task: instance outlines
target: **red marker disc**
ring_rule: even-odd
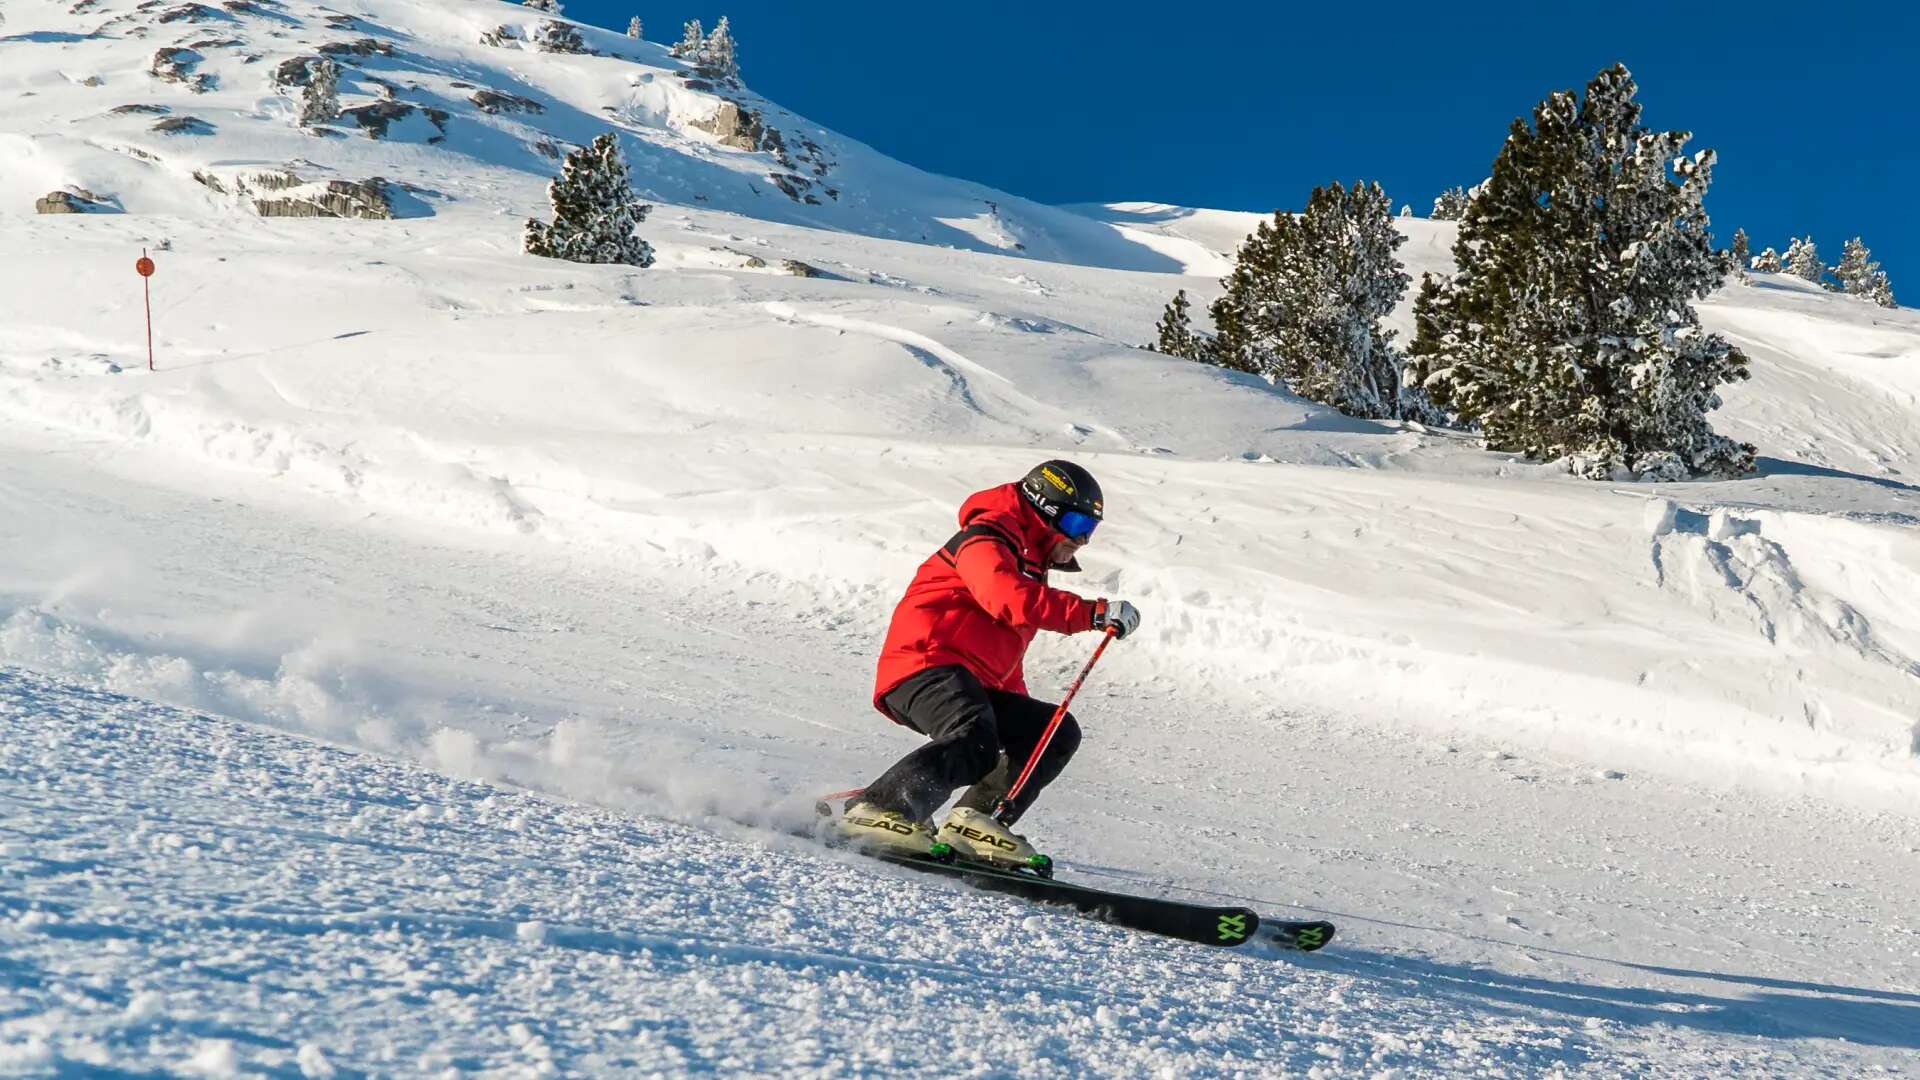
[[[149,277],[154,273],[155,265],[151,259],[143,255],[136,263],[136,269],[139,274],[144,277]]]

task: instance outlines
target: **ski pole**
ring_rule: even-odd
[[[1049,746],[1059,726],[1067,714],[1069,704],[1108,645],[1117,635],[1117,627],[1108,627],[1099,644],[1068,690],[1053,715],[1021,772],[1005,796],[996,802],[993,812],[995,818],[1006,824],[1014,808],[1014,801],[1024,788]]]

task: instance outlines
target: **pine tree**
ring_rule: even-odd
[[[1897,304],[1886,273],[1880,270],[1875,270],[1869,276],[1862,291],[1862,297],[1884,308],[1895,308]]]
[[[1454,246],[1457,274],[1425,281],[1415,305],[1416,333],[1408,368],[1439,404],[1481,427],[1489,447],[1543,459],[1565,459],[1573,471],[1594,479],[1627,473],[1646,479],[1736,475],[1752,469],[1754,448],[1712,432],[1705,415],[1720,405],[1719,385],[1748,377],[1746,357],[1717,334],[1705,333],[1691,304],[1723,283],[1728,260],[1713,248],[1702,200],[1710,181],[1713,151],[1681,156],[1690,133],[1643,128],[1632,75],[1618,64],[1586,83],[1584,101],[1573,91],[1557,91],[1512,125],[1485,187],[1473,199]]]
[[[698,67],[701,72],[714,79],[731,81],[738,80],[739,70],[736,52],[737,44],[731,33],[729,19],[723,15],[703,41]]]
[[[1786,271],[1811,282],[1821,282],[1826,273],[1826,268],[1818,252],[1816,244],[1810,235],[1804,239],[1793,239],[1785,256]]]
[[[523,5],[548,15],[559,16],[563,14],[563,8],[561,0],[523,0]]]
[[[1166,308],[1157,326],[1157,339],[1154,349],[1166,355],[1197,360],[1202,358],[1204,341],[1192,332],[1189,314],[1190,304],[1183,289],[1178,291]]]
[[[1410,218],[1414,216],[1412,209],[1410,204],[1403,204],[1398,215],[1401,218]]]
[[[308,64],[308,81],[303,92],[303,105],[299,125],[308,127],[331,121],[340,115],[338,92],[339,66],[330,58],[323,57]]]
[[[697,61],[703,50],[705,39],[701,21],[695,18],[684,23],[682,40],[669,49],[669,56],[685,60]]]
[[[1858,236],[1843,244],[1843,258],[1833,269],[1833,275],[1839,283],[1841,290],[1851,295],[1863,295],[1873,273],[1879,269],[1879,264],[1871,260],[1870,251]]]
[[[1749,263],[1749,239],[1743,228],[1736,228],[1729,254],[1737,280],[1743,284],[1748,282],[1747,268]]]
[[[1431,216],[1431,220],[1458,221],[1465,217],[1469,202],[1469,194],[1466,189],[1456,186],[1447,189],[1435,199]]]
[[[1862,297],[1885,307],[1896,307],[1887,276],[1878,262],[1872,260],[1870,251],[1858,236],[1844,244],[1842,261],[1832,271],[1842,290],[1851,295]]]
[[[1210,308],[1217,335],[1200,350],[1207,361],[1285,383],[1293,392],[1355,416],[1433,418],[1423,394],[1402,387],[1402,358],[1379,323],[1404,293],[1409,280],[1393,252],[1405,239],[1394,228],[1388,199],[1378,184],[1355,183],[1350,189],[1337,184],[1314,190],[1301,216],[1278,212],[1241,246],[1233,271],[1223,281],[1225,295]]]
[[[531,35],[530,40],[540,52],[581,54],[587,51],[584,41],[576,27],[569,23],[553,20],[547,20],[540,23]]]
[[[643,26],[641,18],[636,15],[631,17],[629,25],[627,29],[627,36],[632,39],[643,39]]]
[[[1780,255],[1773,247],[1769,246],[1751,260],[1751,267],[1755,272],[1768,273],[1781,273],[1783,266]]]
[[[524,247],[528,254],[583,263],[618,264],[646,267],[653,263],[653,248],[634,232],[652,208],[638,199],[630,187],[627,169],[615,135],[610,132],[597,136],[589,147],[572,150],[565,159],[562,176],[549,184],[548,193],[555,215],[551,225],[529,218],[525,228]]]

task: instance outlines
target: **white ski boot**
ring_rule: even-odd
[[[877,807],[863,801],[850,806],[837,822],[840,835],[849,841],[868,849],[913,856],[926,856],[937,838],[927,822],[915,821],[898,812]]]
[[[1037,852],[1023,836],[1014,833],[992,816],[969,807],[957,806],[948,815],[938,833],[939,840],[951,846],[959,858],[1031,871],[1051,877],[1052,859]]]

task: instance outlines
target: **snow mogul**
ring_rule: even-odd
[[[958,531],[920,566],[894,612],[878,664],[874,704],[885,716],[931,740],[899,760],[848,804],[839,826],[847,838],[862,845],[919,856],[943,841],[961,858],[1013,866],[1051,865],[1024,837],[1009,830],[1068,763],[1081,741],[1073,715],[1065,714],[1019,790],[1007,799],[1048,727],[1057,706],[1028,696],[1023,673],[1024,652],[1040,629],[1065,634],[1100,631],[1121,639],[1138,627],[1139,611],[1127,601],[1090,600],[1048,585],[1049,571],[1078,572],[1077,556],[1104,517],[1101,488],[1084,467],[1052,459],[1033,468],[1023,479],[974,493],[959,508]],[[962,786],[967,790],[936,831],[931,816]]]

